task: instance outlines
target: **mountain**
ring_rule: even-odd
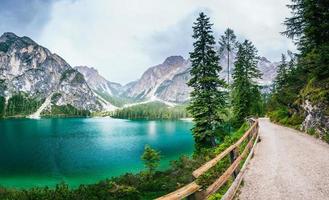
[[[32,115],[33,117],[37,117],[41,114],[66,114],[75,115],[84,114],[90,111],[100,110],[102,107],[91,89],[86,82],[83,75],[73,68],[63,59],[59,56],[50,52],[49,50],[39,45],[28,37],[19,37],[13,33],[4,33],[0,38],[0,112],[0,116]]]
[[[107,80],[99,74],[97,70],[91,67],[83,66],[77,66],[73,68],[77,70],[82,74],[83,74],[87,82],[91,89],[92,89],[95,91],[102,93],[106,93],[106,94],[115,96],[119,94],[120,93],[122,89],[122,85],[118,83],[111,82]]]
[[[181,103],[187,100],[190,90],[187,86],[185,82],[189,80],[189,69],[190,63],[181,56],[171,56],[166,59],[163,63],[152,67],[145,71],[140,79],[133,84],[127,90],[124,94],[124,96],[141,100],[145,100],[149,99],[154,100],[158,99],[166,101],[173,102]],[[185,74],[185,79],[183,75],[183,74]]]
[[[130,85],[130,86],[122,95],[139,100],[155,100],[174,103],[183,103],[188,101],[191,90],[186,84],[191,77],[189,72],[191,68],[191,63],[180,56],[170,56],[163,63],[150,68],[142,75],[140,79]],[[258,64],[258,67],[263,75],[261,79],[256,81],[261,85],[266,87],[272,83],[276,75],[277,67],[279,63],[273,63],[269,61],[264,57],[260,57]],[[225,53],[221,57],[220,62],[222,69],[220,77],[227,81],[227,58]],[[235,53],[231,53],[230,58],[231,58],[230,65],[230,80],[232,79],[231,76],[234,69],[234,65]]]
[[[118,107],[133,105],[155,101],[160,101],[168,105],[172,105],[184,103],[188,101],[191,90],[186,83],[191,79],[190,74],[191,64],[189,60],[185,60],[182,56],[171,56],[165,59],[163,63],[149,68],[143,74],[140,79],[129,83],[123,86],[117,83],[111,82],[107,80],[99,74],[97,70],[91,67],[83,66],[78,66],[73,68],[63,59],[59,56],[50,52],[48,49],[39,45],[28,37],[19,37],[13,33],[4,33],[0,38],[0,117],[23,116],[37,117],[41,115],[84,115],[94,111],[114,110]],[[258,66],[263,74],[263,80],[256,80],[262,85],[270,85],[276,75],[276,70],[278,63],[269,62],[265,57],[261,57],[259,61]],[[227,81],[227,57],[224,53],[220,61],[222,68],[220,76]],[[231,75],[234,68],[233,62],[236,54],[231,52],[230,57]]]
[[[259,84],[263,86],[266,86],[271,85],[275,78],[277,74],[277,66],[281,63],[279,62],[270,62],[267,58],[263,57],[260,57],[258,64],[258,67],[262,74],[262,79],[258,80]]]
[[[112,111],[127,104],[136,102],[135,101],[135,99],[130,99],[121,95],[123,93],[134,84],[136,83],[134,82],[128,83],[127,85],[123,86],[121,84],[113,82],[107,80],[102,76],[99,73],[95,68],[86,66],[75,66],[77,67],[73,67],[80,72],[85,78],[87,83],[93,91],[96,96],[98,97],[99,101],[102,105],[103,109],[107,111]]]
[[[258,63],[258,68],[261,72],[263,75],[262,74],[262,79],[257,80],[258,83],[263,86],[271,85],[276,76],[277,67],[279,64],[279,62],[270,62],[267,58],[263,57],[260,57]],[[222,70],[220,74],[220,77],[227,81],[227,73],[228,75],[227,62],[228,62],[227,51],[224,51],[221,56],[220,59],[220,65],[222,66]],[[234,64],[236,56],[236,52],[232,51],[234,52],[230,52],[230,60],[229,64],[230,68],[230,84],[232,81],[232,76],[234,68]]]

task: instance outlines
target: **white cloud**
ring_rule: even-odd
[[[241,38],[247,38],[254,42],[260,54],[272,59],[278,59],[283,51],[294,48],[291,42],[278,33],[285,29],[282,25],[284,18],[290,14],[285,5],[289,0],[210,0],[205,1],[195,0],[101,0],[94,1],[90,0],[81,0],[79,1],[57,1],[53,6],[50,20],[41,32],[39,40],[41,44],[60,55],[72,65],[86,65],[96,67],[108,80],[124,83],[138,78],[145,69],[162,61],[165,57],[175,54],[180,54],[187,56],[192,45],[191,32],[191,27],[197,13],[202,10],[206,10],[215,26],[215,33],[222,32],[227,27],[232,27]]]

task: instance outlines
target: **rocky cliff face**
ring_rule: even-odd
[[[329,113],[325,113],[329,111],[328,105],[322,104],[324,103],[319,103],[316,105],[312,104],[311,101],[307,100],[303,102],[302,107],[304,110],[306,114],[306,116],[302,124],[301,128],[302,130],[311,134],[316,134],[322,139],[328,142],[329,144]]]
[[[184,103],[189,100],[189,95],[192,90],[192,88],[188,87],[186,83],[190,80],[191,77],[190,72],[190,68],[187,68],[186,70],[182,72],[175,75],[171,80],[167,80],[161,83],[161,84],[158,88],[156,94],[158,98],[163,100],[165,101],[177,103]]]
[[[190,63],[180,56],[171,56],[166,59],[162,64],[149,68],[136,83],[132,84],[130,88],[128,88],[124,95],[130,98],[143,99],[153,99],[160,98],[165,101],[170,101],[174,100],[178,102],[186,101],[187,96],[180,96],[184,93],[189,90],[186,84],[186,80],[179,77],[180,75],[187,71]],[[181,87],[185,91],[178,92],[174,85]],[[179,95],[177,97],[173,97],[175,93]]]
[[[19,37],[12,33],[4,33],[0,38],[0,82],[2,86],[0,89],[0,96],[5,97],[7,104],[14,95],[21,94],[25,94],[27,98],[36,99],[42,101],[42,102],[56,93],[56,98],[53,98],[52,103],[45,108],[49,110],[52,105],[60,106],[69,104],[79,110],[88,110],[92,111],[100,109],[100,107],[95,96],[87,84],[82,74],[75,70],[59,56],[50,52],[49,50],[39,45],[28,37]]]
[[[279,62],[271,62],[267,59],[265,57],[261,57],[259,60],[258,65],[259,70],[260,70],[263,75],[262,74],[262,79],[258,80],[257,80],[260,85],[266,86],[271,85],[273,81],[276,77],[277,73],[277,66],[281,63]]]
[[[260,57],[259,60],[258,64],[258,68],[261,72],[263,74],[262,79],[257,80],[257,81],[260,85],[264,85],[264,86],[272,84],[272,83],[276,76],[277,72],[277,67],[279,64],[279,62],[270,62],[267,58],[263,57]],[[220,77],[227,81],[228,77],[228,67],[227,69],[228,59],[227,52],[224,51],[220,58],[220,65],[222,66],[222,70],[220,73]],[[231,52],[229,56],[230,76],[230,82],[232,82],[232,76],[234,68],[234,64],[236,57],[236,52]]]
[[[114,96],[119,95],[119,94],[122,90],[122,85],[118,83],[111,82],[107,80],[102,76],[99,74],[97,70],[91,67],[83,66],[76,66],[75,69],[79,71],[82,75],[83,74],[89,86],[95,91],[108,94],[108,95],[112,95]]]

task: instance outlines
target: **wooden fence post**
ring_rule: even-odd
[[[236,191],[236,189],[241,182],[241,177],[243,176],[243,172],[246,168],[246,163],[249,161],[253,154],[255,146],[260,138],[258,134],[259,128],[258,120],[253,120],[253,125],[244,134],[240,139],[211,160],[207,162],[200,167],[196,170],[194,170],[192,174],[194,178],[198,177],[214,166],[221,160],[229,156],[231,164],[221,176],[206,189],[202,189],[202,186],[198,185],[196,181],[194,181],[175,191],[161,197],[157,198],[157,200],[165,200],[182,199],[186,198],[190,200],[202,200],[208,198],[212,194],[216,192],[220,188],[232,177],[236,183],[236,186],[232,189],[228,195],[234,194]],[[247,139],[247,144],[240,155],[240,146]],[[240,165],[243,160],[244,162],[243,166],[240,170]],[[244,161],[245,156],[247,156],[246,160]],[[255,141],[252,140],[255,138]]]
[[[188,200],[196,200],[196,197],[194,192],[193,194],[192,194],[185,198]]]
[[[239,151],[238,153],[239,150],[237,146],[236,148],[231,151],[230,154],[230,159],[232,165],[233,163],[239,155]],[[236,168],[232,174],[233,179],[235,179],[237,176],[239,172],[239,168]]]

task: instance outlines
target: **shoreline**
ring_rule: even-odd
[[[178,120],[186,121],[193,122],[193,118],[181,118]]]

